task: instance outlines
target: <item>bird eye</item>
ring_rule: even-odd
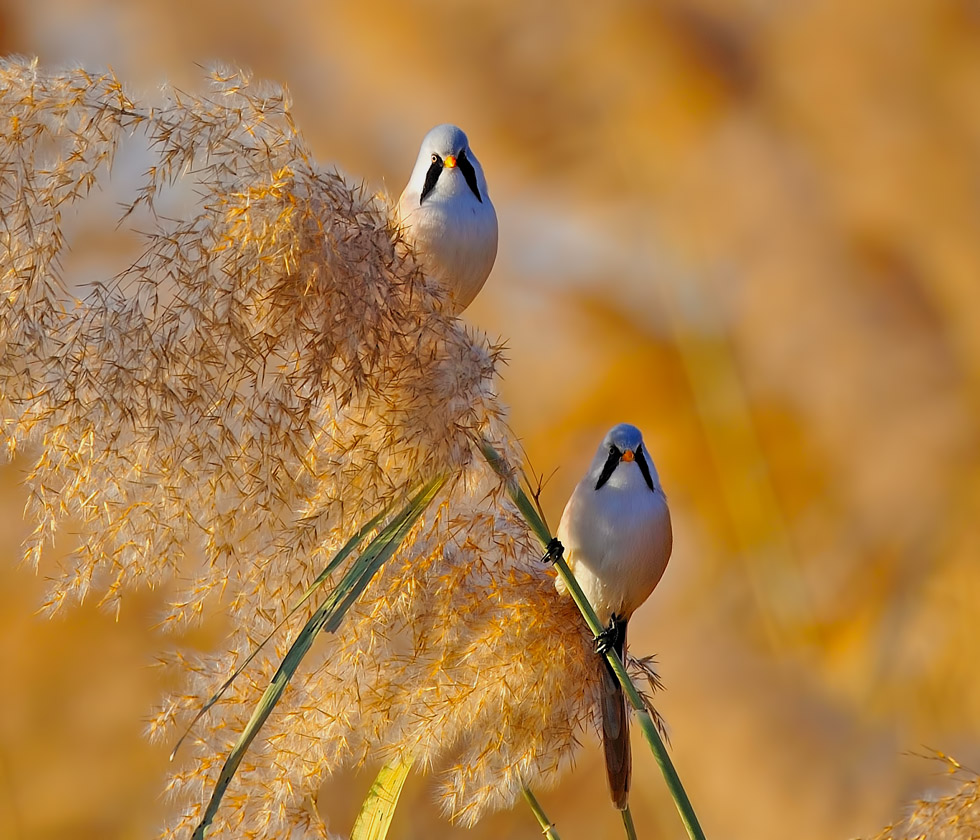
[[[431,159],[432,163],[439,163],[440,159],[438,155],[436,154],[432,154]]]

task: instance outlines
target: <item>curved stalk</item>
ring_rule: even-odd
[[[568,590],[594,636],[598,638],[603,629],[592,607],[564,559],[561,543],[553,537],[536,507],[528,497],[504,460],[488,440],[482,439],[479,445],[490,466],[504,481],[509,494],[530,528],[546,548],[546,558],[553,561]],[[619,657],[613,649],[608,649],[605,655],[636,714],[641,730],[659,765],[680,817],[690,840],[706,840],[690,801],[651,716]]]

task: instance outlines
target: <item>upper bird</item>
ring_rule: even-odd
[[[466,134],[455,125],[445,124],[434,127],[423,139],[414,170],[398,202],[398,219],[407,240],[411,243],[427,274],[438,279],[448,291],[452,312],[457,315],[470,304],[483,286],[495,261],[498,237],[497,217],[488,193],[483,169],[470,147]]]
[[[654,590],[663,575],[671,553],[672,534],[669,510],[653,460],[648,458],[640,430],[626,423],[611,428],[600,446],[587,473],[574,490],[562,514],[557,534],[565,550],[569,566],[605,629],[598,649],[614,647],[622,660],[626,647],[626,628],[629,618]],[[626,699],[610,666],[602,668],[602,729],[610,791],[617,809],[627,808],[631,766]],[[563,595],[567,590],[560,576],[555,584]]]

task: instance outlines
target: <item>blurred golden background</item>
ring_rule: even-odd
[[[603,5],[496,2],[277,3],[77,0],[0,1],[0,53],[36,55],[44,65],[108,66],[141,95],[165,81],[189,90],[203,87],[202,65],[225,61],[289,86],[296,120],[320,161],[397,196],[428,128],[446,120],[463,126],[483,164],[500,221],[500,251],[494,273],[464,319],[510,346],[501,389],[535,469],[554,474],[542,497],[553,524],[607,427],[625,419],[642,427],[672,502],[675,554],[660,588],[632,622],[633,654],[656,653],[667,689],[657,704],[671,726],[673,757],[709,838],[845,838],[870,835],[900,815],[904,801],[945,785],[939,766],[910,754],[932,746],[980,768],[980,447],[980,4],[974,0],[614,1]],[[153,837],[163,810],[167,752],[142,740],[142,722],[165,688],[153,656],[176,642],[153,629],[165,593],[143,592],[126,599],[119,621],[88,604],[50,622],[35,616],[45,579],[19,566],[26,459],[0,467],[0,836],[16,840]],[[608,804],[600,752],[590,735],[575,767],[554,791],[537,791],[565,840],[620,835],[619,818]],[[467,833],[441,823],[425,779],[411,779],[390,837],[537,837],[539,829],[522,803]],[[632,805],[641,838],[683,835],[653,759],[637,737]],[[334,832],[345,833],[373,774],[344,774],[326,784],[319,800]],[[73,257],[94,272],[114,247],[113,205],[78,221]],[[180,644],[217,644],[217,625]]]

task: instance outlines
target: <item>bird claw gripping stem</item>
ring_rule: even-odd
[[[597,654],[604,655],[615,646],[619,634],[619,630],[614,617],[610,623],[600,634],[595,637],[595,651]]]
[[[552,563],[563,557],[564,552],[564,548],[558,537],[553,537],[546,546],[546,552],[542,558],[541,562]]]

